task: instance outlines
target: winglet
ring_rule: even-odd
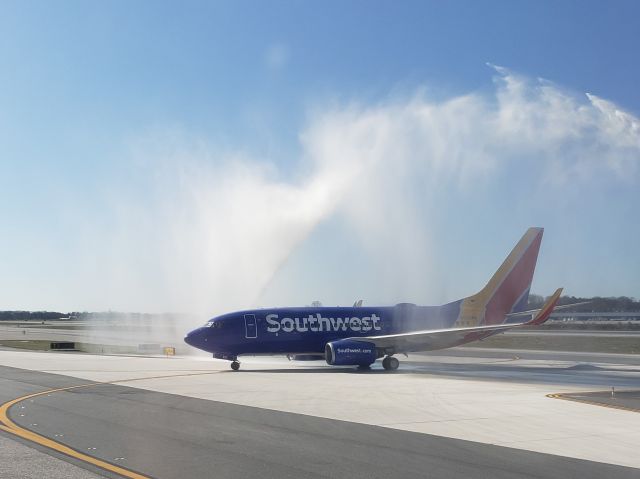
[[[553,311],[558,301],[563,290],[563,288],[558,288],[552,296],[548,299],[540,310],[533,319],[523,324],[524,325],[538,325],[544,323],[548,319],[550,315]]]

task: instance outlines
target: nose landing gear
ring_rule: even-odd
[[[240,366],[240,364],[237,360],[233,360],[235,361],[232,361],[230,366],[233,371],[235,371],[239,370]]]
[[[387,370],[394,370],[398,369],[399,365],[399,360],[396,358],[392,356],[387,356],[383,359],[382,364],[384,369]]]

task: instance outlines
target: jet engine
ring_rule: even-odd
[[[325,347],[325,360],[330,365],[349,365],[368,366],[374,362],[378,357],[375,345],[371,343],[352,340],[350,339],[344,339],[328,342]]]

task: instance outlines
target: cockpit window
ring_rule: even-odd
[[[222,321],[218,321],[212,320],[206,323],[205,327],[217,329],[220,329],[223,325]]]

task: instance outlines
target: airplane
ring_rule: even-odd
[[[325,307],[321,306],[256,309],[233,312],[214,317],[203,326],[189,332],[184,339],[187,344],[213,354],[214,358],[231,361],[231,369],[237,371],[240,367],[239,356],[244,355],[274,355],[283,354],[296,359],[324,359],[329,365],[358,367],[366,370],[378,359],[383,358],[382,365],[385,370],[396,370],[399,366],[398,354],[437,350],[458,346],[515,328],[543,324],[554,310],[563,306],[556,306],[563,288],[558,288],[539,310],[525,310],[544,229],[532,227],[528,229],[486,285],[477,294],[439,306],[420,306],[409,303],[378,307],[363,306],[359,300],[351,307]]]

